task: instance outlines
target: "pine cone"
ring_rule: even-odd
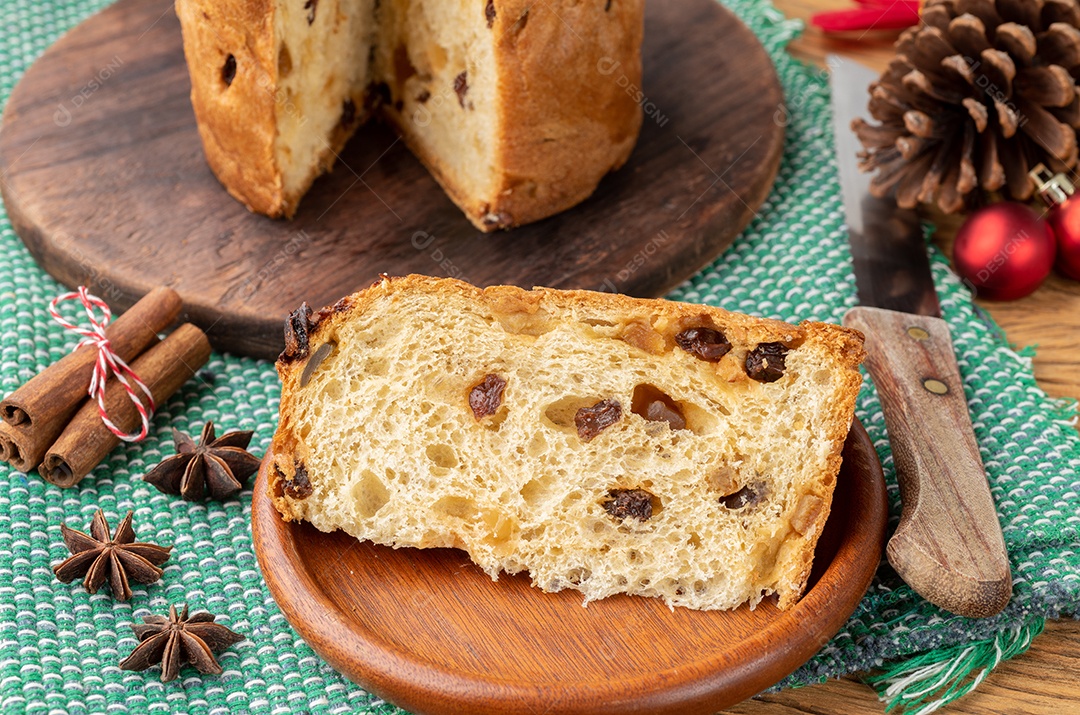
[[[897,204],[910,209],[920,202],[936,202],[943,211],[953,213],[970,205],[980,191],[999,191],[1018,201],[1033,195],[1027,171],[1042,162],[1056,172],[1073,170],[1078,158],[1076,129],[1080,127],[1080,98],[1075,84],[1080,75],[1080,6],[1077,0],[928,0],[922,12],[923,25],[906,30],[896,42],[896,56],[880,79],[870,87],[869,114],[880,123],[876,127],[858,119],[852,126],[866,150],[860,156],[863,171],[876,171],[870,191],[882,197],[895,187]]]

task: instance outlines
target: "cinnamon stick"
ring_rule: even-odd
[[[103,460],[122,441],[103,424],[95,401],[87,401],[45,455],[38,472],[44,479],[61,487],[74,486]],[[131,367],[149,389],[156,404],[161,404],[171,396],[207,362],[212,348],[201,329],[185,323],[160,343],[135,360]],[[106,389],[105,404],[107,413],[118,428],[126,432],[134,431],[140,424],[139,413],[119,381],[112,380]]]
[[[86,399],[98,350],[88,344],[66,356],[40,373],[0,403],[0,413],[6,428],[0,437],[4,444],[17,446],[16,459],[10,459],[11,449],[2,450],[4,459],[21,471],[29,471],[37,467],[46,451],[56,440],[72,416]],[[157,340],[157,334],[173,323],[179,314],[182,304],[177,292],[165,287],[160,287],[153,290],[106,327],[105,333],[114,351],[128,363]]]
[[[0,421],[0,460],[7,462],[20,472],[30,472],[37,466],[37,462],[27,460],[26,455],[30,449],[28,433],[13,427],[4,422]]]

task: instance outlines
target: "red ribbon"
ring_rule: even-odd
[[[97,349],[97,357],[88,393],[98,404],[99,414],[105,426],[120,439],[127,442],[139,442],[148,435],[150,417],[156,408],[150,390],[113,350],[104,332],[112,317],[111,311],[104,301],[88,292],[85,286],[81,286],[75,291],[58,296],[50,304],[49,311],[54,320],[67,329],[83,337],[74,350],[86,345],[94,345]],[[123,386],[141,418],[141,428],[138,432],[126,433],[119,429],[108,416],[105,406],[105,388],[110,376],[114,376]],[[90,327],[86,328],[67,322],[59,313],[58,305],[67,300],[79,300],[84,308]],[[145,405],[136,390],[136,386],[145,396]],[[100,309],[102,315],[100,319],[95,315],[94,308]]]
[[[836,33],[858,31],[901,29],[916,25],[920,22],[920,2],[913,0],[854,0],[860,7],[853,9],[818,13],[812,16],[811,23],[827,33]]]

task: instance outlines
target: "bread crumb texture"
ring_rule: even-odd
[[[856,331],[816,322],[794,326],[702,306],[581,291],[494,287],[482,290],[458,281],[411,276],[384,280],[318,313],[299,312],[289,318],[286,350],[277,364],[284,386],[269,482],[273,503],[287,520],[306,520],[322,531],[343,530],[357,538],[395,547],[460,547],[494,580],[503,572],[529,571],[534,585],[547,591],[577,589],[587,602],[619,593],[661,598],[670,606],[726,610],[776,594],[781,609],[796,603],[806,585],[815,547],[827,517],[860,382],[863,338]]]

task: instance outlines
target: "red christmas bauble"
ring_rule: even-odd
[[[1064,202],[1052,207],[1048,215],[1048,221],[1057,240],[1057,257],[1056,266],[1061,273],[1075,280],[1080,280],[1080,197],[1069,196]]]
[[[1001,202],[973,211],[958,232],[954,246],[954,264],[957,271],[976,291],[977,296],[997,300],[1013,300],[1030,294],[1044,281],[1053,267],[1056,250],[1054,234],[1049,226],[1031,209],[1025,205],[1013,202]]]

